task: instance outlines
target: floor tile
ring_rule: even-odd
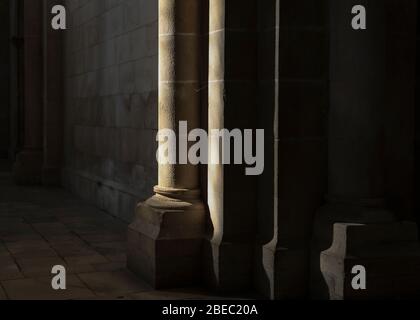
[[[88,299],[96,297],[91,290],[89,290],[77,276],[71,275],[66,278],[67,290],[53,290],[51,283],[51,278],[20,279],[19,280],[3,281],[2,285],[10,299],[15,300],[65,300]]]
[[[126,294],[139,292],[143,291],[152,290],[149,286],[142,281],[131,273],[127,271],[117,271],[115,272],[99,272],[83,274],[79,275],[83,282],[90,288],[99,296],[104,296],[114,294]]]
[[[105,257],[99,254],[91,254],[93,255],[81,256],[76,256],[64,257],[65,261],[69,264],[89,264],[104,263],[108,261]]]
[[[52,268],[56,265],[65,265],[65,261],[58,257],[50,257],[46,258],[26,258],[16,259],[17,263],[21,269],[23,274],[27,277],[37,277],[50,276]]]
[[[92,265],[96,272],[97,271],[117,271],[126,269],[126,262],[120,262],[116,261],[114,262],[109,262],[105,263],[95,264]]]
[[[169,291],[155,291],[126,268],[127,252],[127,224],[85,202],[62,189],[14,186],[11,179],[0,178],[0,298],[40,300],[51,299],[97,299],[101,300],[128,299],[206,299],[212,296],[189,290]],[[66,269],[68,287],[67,291],[56,291],[51,288],[52,268],[56,265],[63,265]]]
[[[5,264],[0,264],[0,281],[3,280],[11,280],[23,278],[23,276],[18,267],[18,266],[13,262]]]

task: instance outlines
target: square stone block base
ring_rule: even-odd
[[[329,298],[337,300],[350,299],[392,299],[415,298],[420,297],[420,245],[417,234],[417,226],[413,223],[405,222],[403,223],[366,224],[358,224],[338,223],[334,225],[333,240],[331,248],[321,253],[320,262],[320,268],[329,292]],[[366,273],[366,289],[353,288],[352,281],[359,273],[352,269],[356,266],[362,266]]]
[[[160,200],[151,199],[137,208],[135,220],[128,228],[128,268],[147,282],[153,287],[158,289],[182,287],[198,285],[202,280],[202,260],[201,253],[203,238],[205,218],[203,205],[197,203],[186,207],[179,203],[171,202],[158,204]]]

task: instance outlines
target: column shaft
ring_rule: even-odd
[[[219,152],[217,138],[212,135],[212,131],[241,129],[257,129],[257,4],[255,0],[234,1],[226,0],[222,1],[210,0],[209,5],[210,16],[209,37],[209,129],[211,138],[209,148],[210,159]],[[257,178],[253,176],[246,176],[244,166],[231,164],[217,164],[209,162],[208,171],[208,200],[212,226],[212,231],[206,244],[206,254],[207,280],[210,285],[220,291],[232,291],[246,289],[252,286],[252,279],[257,213]]]
[[[42,180],[44,185],[59,185],[61,180],[60,176],[62,147],[63,110],[64,106],[62,97],[63,93],[63,78],[62,67],[63,63],[62,54],[62,40],[63,30],[55,30],[51,28],[51,10],[53,6],[63,2],[52,0],[43,0],[44,17],[43,21],[44,25],[43,36],[43,151],[44,155]]]
[[[15,178],[18,183],[39,183],[41,179],[42,163],[43,159],[42,150],[42,80],[42,67],[43,63],[42,58],[42,12],[43,6],[42,1],[25,1],[23,4],[23,45],[24,49],[23,68],[23,93],[24,97],[23,118],[23,134],[24,146],[22,151],[18,155],[14,167]]]
[[[199,89],[200,73],[199,69],[200,57],[200,23],[199,19],[200,13],[200,1],[188,0],[159,1],[159,129],[170,129],[178,134],[179,122],[186,121],[190,130],[200,127],[200,100]],[[159,165],[159,187],[165,188],[188,189],[199,189],[199,167],[187,164]],[[177,137],[182,140],[188,137]],[[177,153],[178,160],[181,149]]]

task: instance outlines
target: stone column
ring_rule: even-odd
[[[259,180],[259,188],[265,191],[259,194],[259,233],[258,238],[262,244],[257,248],[255,281],[259,292],[272,299],[290,298],[279,294],[279,284],[285,284],[284,278],[290,279],[291,272],[284,272],[284,268],[279,267],[282,263],[282,255],[285,251],[281,244],[279,237],[282,224],[279,215],[279,159],[280,149],[279,122],[280,90],[279,86],[280,72],[279,63],[280,41],[280,0],[267,0],[259,2],[259,68],[263,70],[259,75],[259,103],[264,106],[260,112],[260,117],[266,131],[266,141],[265,172]],[[289,293],[289,286],[284,286]]]
[[[59,185],[61,173],[62,137],[62,132],[63,124],[62,120],[63,114],[63,102],[62,98],[63,90],[63,78],[62,67],[63,63],[62,54],[62,36],[65,30],[54,30],[51,26],[51,10],[54,5],[62,4],[62,1],[52,0],[43,0],[44,17],[43,22],[44,26],[43,33],[43,150],[44,154],[42,174],[42,181],[44,185]]]
[[[42,12],[43,6],[42,1],[23,1],[23,22],[23,39],[24,54],[23,63],[24,81],[22,94],[24,95],[23,119],[24,127],[24,144],[23,149],[17,156],[14,166],[14,172],[17,183],[29,184],[41,182],[42,162],[43,162],[42,145],[42,67],[43,63],[42,58]]]
[[[385,197],[385,181],[386,151],[389,145],[389,141],[386,136],[387,124],[385,111],[390,103],[390,92],[395,89],[389,86],[393,78],[389,71],[390,63],[395,63],[389,57],[393,50],[388,38],[391,30],[389,11],[391,1],[366,0],[357,2],[367,8],[367,30],[354,30],[351,26],[353,1],[349,0],[330,1],[330,103],[329,126],[329,180],[327,205],[321,209],[316,220],[313,256],[313,293],[316,298],[323,297],[333,299],[394,298],[408,296],[415,293],[415,286],[420,284],[420,276],[416,273],[420,264],[420,251],[415,223],[399,222],[395,214],[388,209]],[[352,268],[357,265],[365,266],[367,276],[367,290],[354,290],[351,284],[353,277]],[[410,87],[412,80],[409,70],[400,80]],[[405,1],[403,6],[415,6],[414,1]],[[416,26],[407,19],[404,23],[409,28]],[[403,42],[411,41],[410,37],[406,37]],[[410,108],[410,105],[404,105],[400,108]]]
[[[19,73],[18,60],[19,62],[18,56],[20,43],[16,42],[19,36],[18,24],[18,1],[11,1],[10,4],[10,74],[10,120],[10,134],[11,138],[10,140],[9,159],[14,161],[16,156],[18,145],[18,103],[19,99],[18,94],[18,71]]]
[[[255,129],[257,126],[257,31],[257,2],[253,0],[234,1],[226,0],[210,0],[209,5],[210,21],[209,34],[209,129],[211,138],[209,149],[210,159],[220,151],[216,136],[210,133],[214,130]],[[257,213],[257,178],[253,176],[246,176],[244,166],[235,164],[220,164],[210,163],[208,167],[208,200],[212,229],[205,244],[205,254],[207,282],[210,286],[219,291],[232,291],[245,290],[253,286],[252,279]]]
[[[2,2],[0,5],[0,13],[1,17],[0,26],[0,40],[3,44],[0,50],[0,80],[1,84],[0,91],[0,98],[2,102],[0,109],[0,159],[7,159],[9,156],[11,147],[11,135],[10,137],[11,129],[10,123],[11,115],[11,105],[10,84],[12,83],[9,65],[11,64],[10,48],[9,13],[10,9],[9,8],[10,2]]]
[[[128,267],[157,288],[188,285],[200,281],[201,247],[205,223],[205,209],[200,197],[199,167],[191,165],[159,165],[159,184],[155,188],[155,195],[144,203],[138,205],[134,222],[129,226],[128,237],[129,244]],[[200,60],[200,0],[159,0],[159,129],[170,129],[178,133],[179,121],[187,121],[189,130],[200,128],[200,96],[199,92],[200,78],[199,68]]]
[[[354,30],[351,26],[351,12],[354,1],[335,1],[330,4],[330,91],[329,138],[329,161],[328,200],[332,203],[342,203],[369,204],[379,207],[383,207],[384,197],[384,156],[386,145],[384,130],[385,126],[384,116],[386,71],[386,38],[385,1],[365,1],[368,13],[368,30]],[[365,211],[356,210],[344,218],[348,218],[353,222],[365,222],[369,220],[375,221],[392,218],[386,210],[372,216],[376,212],[371,210]]]

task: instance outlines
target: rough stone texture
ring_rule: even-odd
[[[155,158],[156,146],[154,142],[157,129],[157,0],[121,0],[117,1],[89,0],[85,1],[67,0],[68,22],[65,45],[65,159],[64,184],[69,189],[108,212],[127,221],[131,221],[136,203],[149,197],[157,180],[157,167]]]

